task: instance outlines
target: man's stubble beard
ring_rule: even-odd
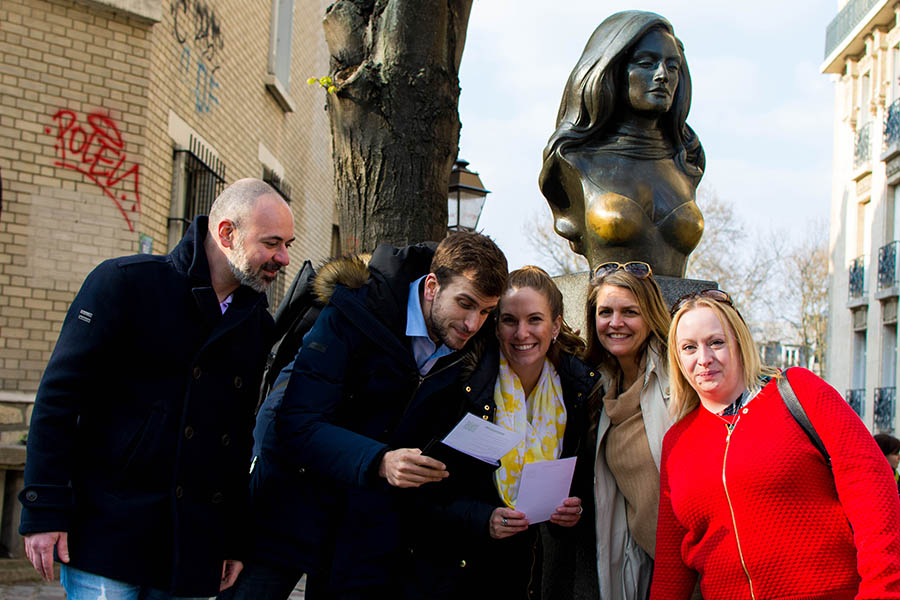
[[[468,339],[462,341],[462,344],[456,347],[451,344],[449,333],[450,327],[446,319],[435,318],[435,308],[438,304],[440,293],[438,293],[430,308],[429,317],[433,331],[441,343],[454,350],[459,350],[464,347]]]
[[[226,257],[229,266],[235,278],[241,285],[245,285],[257,292],[264,293],[268,291],[271,282],[264,279],[261,272],[262,266],[255,274],[253,271],[246,254],[244,247],[244,241],[243,237],[239,232],[235,231],[235,237],[231,255]]]

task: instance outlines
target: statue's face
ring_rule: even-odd
[[[660,29],[654,29],[643,36],[634,47],[626,65],[627,97],[632,109],[638,112],[665,113],[671,108],[679,80],[679,71],[682,60],[677,44],[673,36]]]

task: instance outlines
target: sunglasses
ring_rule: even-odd
[[[670,313],[673,316],[689,301],[699,298],[707,298],[715,301],[724,303],[737,310],[731,297],[724,291],[717,289],[706,289],[699,291],[690,293],[679,298],[673,306]]]
[[[593,270],[593,278],[602,278],[618,270],[623,270],[639,279],[643,279],[652,275],[652,269],[648,263],[641,261],[631,261],[626,263],[612,262],[607,262],[599,265]]]

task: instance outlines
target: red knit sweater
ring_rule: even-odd
[[[832,387],[806,369],[791,369],[790,383],[833,460],[833,473],[789,413],[773,380],[744,408],[727,444],[727,428],[721,419],[700,406],[673,426],[664,438],[661,466],[661,495],[651,600],[689,599],[699,572],[703,600],[734,599],[825,600],[900,599],[900,504],[887,461],[858,417]]]

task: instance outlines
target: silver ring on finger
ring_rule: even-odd
[[[578,513],[577,511],[576,515],[581,515],[583,512],[583,507],[581,506],[578,507]]]
[[[503,517],[501,520],[501,523],[503,527],[507,527],[508,526],[508,522],[507,518]]]

